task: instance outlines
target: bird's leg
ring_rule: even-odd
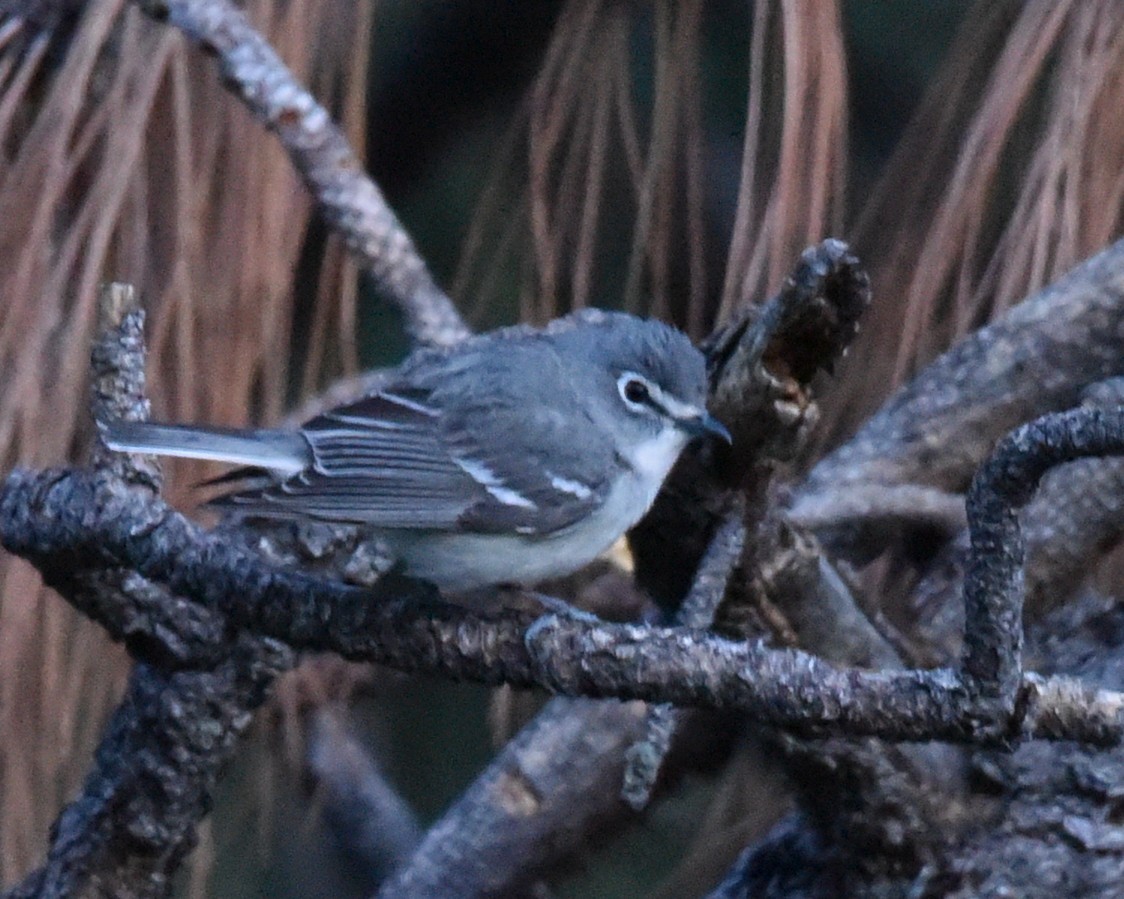
[[[531,623],[524,634],[524,643],[533,655],[534,651],[533,644],[539,632],[560,618],[567,618],[595,624],[602,623],[602,619],[590,612],[580,609],[569,603],[556,597],[530,590],[522,589],[521,594],[539,604],[545,613]]]
[[[567,617],[591,623],[602,623],[602,619],[593,613],[579,608],[564,600],[535,591],[523,590],[524,594],[543,607],[548,614],[552,614],[562,617]]]

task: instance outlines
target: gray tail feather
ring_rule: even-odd
[[[296,473],[311,464],[311,450],[305,438],[297,432],[277,430],[243,430],[128,421],[113,421],[101,425],[102,439],[111,450],[209,460],[260,467],[287,474]]]

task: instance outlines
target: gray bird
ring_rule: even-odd
[[[542,329],[517,326],[474,337],[448,350],[417,350],[376,393],[313,418],[298,430],[235,430],[121,421],[104,424],[103,439],[114,450],[224,461],[271,471],[267,485],[230,493],[212,502],[248,515],[360,525],[377,531],[410,574],[457,592],[495,584],[529,584],[574,572],[603,552],[646,513],[679,454],[693,437],[712,434],[729,441],[730,433],[705,410],[707,385],[704,358],[684,334],[662,323],[619,313],[588,310],[559,319]]]

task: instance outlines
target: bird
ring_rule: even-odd
[[[451,347],[416,349],[377,389],[362,398],[317,415],[297,429],[234,429],[129,421],[102,422],[102,439],[111,450],[212,460],[244,466],[217,480],[234,482],[267,472],[267,480],[226,492],[209,503],[243,516],[358,525],[380,537],[408,574],[453,592],[503,585],[531,585],[578,571],[610,547],[646,514],[678,457],[692,439],[712,437],[732,442],[729,431],[707,411],[706,359],[684,333],[665,323],[620,312],[585,309],[536,328],[521,324],[473,336]]]

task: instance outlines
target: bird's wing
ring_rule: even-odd
[[[589,414],[589,368],[559,354],[550,342],[537,335],[525,339],[481,345],[476,359],[468,353],[451,366],[434,389],[434,398],[441,404],[443,439],[460,466],[470,471],[477,482],[484,484],[488,499],[464,511],[460,526],[478,532],[553,533],[577,523],[603,504],[622,465],[608,436]],[[491,357],[486,362],[478,356],[486,353]]]
[[[454,404],[454,411],[424,388],[399,385],[313,419],[301,429],[312,450],[313,464],[294,476],[266,488],[231,494],[218,501],[247,513],[279,517],[301,517],[390,528],[486,532],[550,533],[580,520],[602,502],[605,484],[588,484],[566,466],[542,466],[541,460],[564,436],[550,416],[523,415],[519,422],[519,443],[526,452],[513,452],[511,427],[494,427],[496,404],[512,403],[512,396],[489,396],[482,403]]]
[[[385,528],[453,529],[465,511],[485,498],[484,488],[458,466],[442,443],[437,411],[417,399],[384,391],[311,419],[301,430],[312,452],[312,464],[292,477],[260,489],[238,492],[219,499],[217,503],[255,514],[280,517],[306,517],[332,522],[364,524]]]

